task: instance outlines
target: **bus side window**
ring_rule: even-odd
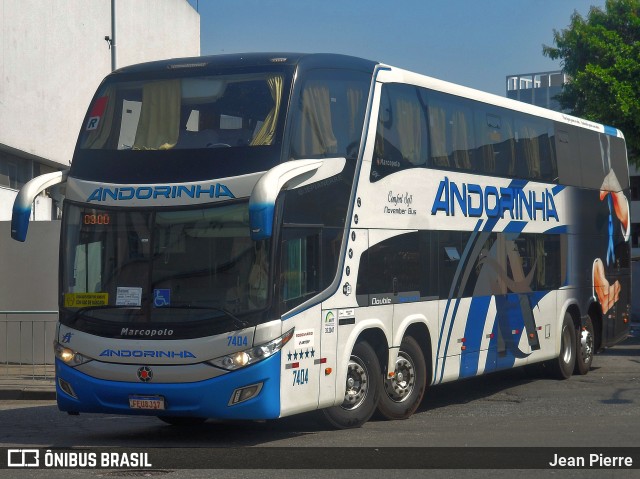
[[[557,182],[557,169],[555,159],[555,152],[552,145],[553,139],[553,132],[551,122],[523,114],[515,114],[515,135],[517,166],[515,172],[516,176],[538,181]]]
[[[428,157],[428,138],[425,106],[418,88],[409,85],[395,84],[388,84],[383,86],[378,121],[370,180],[374,182],[398,171],[410,168],[426,166]]]
[[[436,168],[450,169],[464,171],[470,171],[475,169],[474,140],[474,129],[471,103],[456,97],[435,92],[429,92],[428,113],[430,138],[431,142],[430,165]]]
[[[326,70],[318,69],[308,73],[302,84],[296,108],[292,108],[290,157],[296,159],[341,157],[356,158],[361,137],[370,81],[370,76],[360,72],[345,70]]]
[[[558,159],[558,177],[559,183],[571,186],[582,186],[582,171],[578,137],[579,128],[564,124],[556,123],[555,145]]]
[[[479,170],[484,174],[500,176],[514,176],[516,172],[516,160],[513,128],[510,116],[504,111],[480,108],[475,111],[476,143],[478,147],[479,165]]]
[[[279,283],[281,303],[283,307],[283,312],[290,309],[303,302],[314,294],[320,291],[320,280],[321,276],[320,265],[320,233],[316,230],[305,228],[284,228],[281,245],[280,284]]]

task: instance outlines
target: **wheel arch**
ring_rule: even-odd
[[[354,341],[354,345],[360,341],[364,341],[368,342],[374,350],[378,359],[380,366],[383,371],[386,369],[388,358],[389,343],[384,331],[380,328],[373,325],[363,330],[362,330]]]
[[[404,336],[408,335],[413,337],[418,343],[422,351],[426,364],[427,380],[426,382],[427,386],[432,385],[433,373],[432,344],[431,339],[431,334],[427,325],[422,322],[411,323],[405,332]]]
[[[601,351],[602,347],[603,325],[603,317],[601,305],[598,302],[592,301],[589,306],[588,312],[588,316],[591,320],[593,328],[594,336],[594,346],[595,352]]]

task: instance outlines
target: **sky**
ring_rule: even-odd
[[[574,10],[585,17],[591,6],[604,7],[604,0],[297,0],[187,0],[201,15],[201,55],[250,52],[315,52],[348,54],[377,61],[441,79],[504,96],[507,75],[561,70],[560,62],[551,60],[541,54],[543,44],[553,46],[553,31],[567,28]]]

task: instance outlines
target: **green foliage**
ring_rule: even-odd
[[[595,7],[591,8],[586,19],[574,11],[567,29],[553,32],[555,47],[543,45],[543,54],[553,59],[560,59],[564,71],[572,78],[558,98],[562,107],[581,117],[616,127],[625,134],[630,160],[640,166],[640,0],[607,0],[604,11]]]

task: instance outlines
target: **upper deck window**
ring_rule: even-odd
[[[346,70],[317,69],[308,72],[302,81],[297,103],[292,107],[291,144],[290,157],[295,159],[340,157],[355,158],[358,153],[371,79],[371,74],[356,71]]]
[[[157,150],[223,148],[251,146],[268,146],[274,144],[283,97],[284,75],[276,72],[255,73],[124,82],[107,84],[94,100],[82,131],[80,143],[80,149],[125,150]]]

